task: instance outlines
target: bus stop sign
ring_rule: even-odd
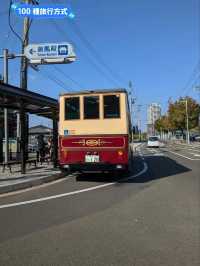
[[[74,49],[72,45],[68,43],[45,43],[41,44],[31,44],[25,47],[24,53],[27,58],[31,64],[47,64],[66,63],[70,63],[75,61],[76,60],[76,56],[74,52]]]

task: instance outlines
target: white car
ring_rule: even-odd
[[[155,147],[159,148],[160,146],[159,138],[156,136],[150,136],[147,143],[147,147]]]

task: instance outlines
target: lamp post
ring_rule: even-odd
[[[185,103],[186,120],[186,132],[187,130],[186,135],[186,140],[187,144],[190,144],[190,138],[189,127],[189,123],[188,108],[188,99],[187,98],[184,100],[181,101]]]
[[[194,91],[198,93],[199,95],[199,105],[200,103],[200,85],[196,85],[198,86],[194,87]],[[199,121],[198,119],[199,131],[200,129],[200,113],[199,115]]]

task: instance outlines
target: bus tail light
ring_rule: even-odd
[[[119,156],[122,156],[123,155],[123,151],[119,150],[118,153]]]

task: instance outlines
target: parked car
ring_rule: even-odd
[[[196,135],[194,138],[194,141],[196,141],[200,142],[200,135]]]
[[[159,148],[160,146],[160,142],[158,137],[156,136],[151,136],[148,138],[147,147],[155,147]]]

